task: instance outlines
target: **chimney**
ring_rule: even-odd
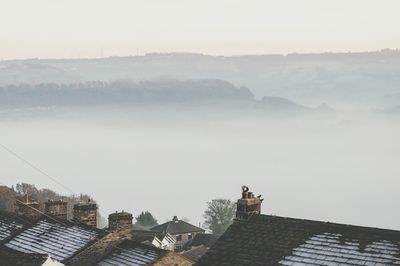
[[[241,220],[245,220],[249,219],[252,215],[261,213],[261,204],[263,200],[260,194],[258,197],[254,197],[254,194],[251,192],[249,192],[249,188],[246,186],[242,186],[242,198],[237,200],[237,204],[236,219]]]
[[[73,208],[73,221],[77,223],[83,224],[94,227],[97,227],[97,204],[93,203],[88,200],[88,202],[75,204]]]
[[[108,218],[109,224],[109,229],[112,230],[119,230],[132,229],[133,227],[133,222],[132,224],[133,216],[133,215],[129,213],[123,211],[121,212],[117,212],[110,214]]]
[[[51,215],[57,218],[65,220],[67,219],[67,202],[62,200],[57,200],[55,201],[51,200],[47,200],[49,201],[45,202],[45,213],[49,215]]]
[[[16,203],[18,211],[18,214],[27,217],[25,218],[33,219],[33,220],[41,216],[41,212],[39,210],[39,203],[35,201],[31,201],[31,200],[28,194],[26,193],[23,198],[23,200],[17,200]]]

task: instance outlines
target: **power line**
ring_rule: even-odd
[[[6,146],[0,143],[0,147],[1,147],[6,151],[11,154],[15,157],[29,166],[33,169],[37,171],[59,185],[73,194],[74,194],[78,195],[71,189],[57,180],[57,179],[53,177],[49,174],[37,166],[21,156]],[[35,211],[36,211],[52,220],[62,224],[67,227],[69,227],[69,226],[54,218],[27,204],[17,199],[17,203],[18,202],[27,206]],[[123,251],[128,251],[128,250],[118,247],[114,247],[117,249]],[[107,216],[106,212],[105,214],[101,209],[98,209],[101,213]],[[97,240],[99,241],[102,239],[97,238],[93,238],[93,240]],[[0,182],[2,185],[6,186],[6,185]],[[161,262],[157,263],[163,264],[165,264]]]
[[[72,194],[76,194],[73,190],[68,187],[64,185],[56,179],[51,176],[32,163],[25,159],[21,156],[4,145],[0,143],[0,147],[1,147],[8,152],[20,160],[28,165],[32,168],[45,176],[49,178],[54,182],[71,192]],[[67,227],[69,227],[70,226],[66,224],[61,222],[61,221],[56,219],[37,209],[17,199],[17,202],[26,206],[36,211],[52,220],[62,224],[63,225]],[[114,247],[117,249],[123,251],[128,251],[128,250],[118,247]],[[96,237],[92,239],[95,240],[100,241],[101,239]],[[106,215],[104,212],[99,209],[100,212]],[[0,184],[6,186],[6,185],[0,182]],[[164,263],[160,262],[158,262],[162,264]]]
[[[73,194],[76,194],[73,190],[63,184],[56,179],[51,176],[41,169],[32,163],[25,159],[21,156],[6,146],[0,143],[0,147],[1,147],[6,151],[11,154],[15,157],[43,175],[47,177],[59,185]]]
[[[1,147],[6,151],[21,161],[29,166],[36,171],[40,173],[54,182],[60,186],[67,190],[74,195],[78,195],[78,193],[74,192],[72,189],[67,186],[63,184],[55,178],[37,166],[26,159],[9,148],[3,144],[0,143],[0,147]],[[106,217],[107,217],[107,215],[104,211],[99,208],[98,207],[98,211]]]

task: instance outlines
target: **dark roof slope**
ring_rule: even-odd
[[[160,232],[163,232],[173,234],[171,235],[178,234],[196,232],[205,232],[205,230],[181,220],[180,220],[175,216],[172,221],[167,222],[163,224],[153,227],[149,230]]]
[[[152,241],[156,236],[159,240],[163,240],[164,236],[165,238],[166,233],[156,231],[144,230],[134,230],[132,233],[132,239],[137,242]]]
[[[209,249],[209,247],[202,245],[198,245],[200,246],[196,246],[189,250],[181,253],[179,254],[181,255],[185,258],[193,262],[195,262],[199,260]]]
[[[0,266],[41,266],[47,260],[48,256],[47,254],[29,254],[21,253],[21,252],[10,249],[4,246],[0,246]]]
[[[190,249],[193,247],[201,246],[202,245],[208,247],[212,246],[219,237],[219,235],[211,234],[203,233],[205,234],[196,234],[193,239],[189,240],[185,245],[183,249],[186,250]]]
[[[323,222],[263,215],[255,215],[246,221],[236,220],[199,261],[196,265],[400,265],[400,231],[389,230]]]
[[[162,256],[168,253],[168,251],[160,249],[130,240],[125,240],[113,249],[110,253],[105,255],[103,258],[97,265],[102,266],[110,266],[117,265],[121,266],[126,265],[151,265],[156,261]]]
[[[123,242],[124,236],[119,234],[119,232],[110,232],[105,236],[91,245],[87,247],[80,252],[75,255],[71,258],[64,262],[65,265],[75,266],[79,266],[86,265],[84,266],[97,265],[95,264],[105,256],[103,255],[108,253],[115,249],[116,246]]]

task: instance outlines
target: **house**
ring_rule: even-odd
[[[132,234],[132,239],[138,242],[140,242],[146,244],[150,244],[158,248],[166,250],[174,251],[175,249],[175,245],[176,241],[174,237],[168,233],[158,232],[147,230],[137,230],[133,229]]]
[[[17,199],[16,204],[18,214],[0,213],[0,265],[61,265],[89,246],[109,233],[102,230],[95,228],[96,223],[87,224],[79,218],[89,215],[97,214],[97,209],[76,213],[74,219],[78,222],[73,222],[66,220],[66,202],[62,201],[50,201],[45,203],[45,213],[40,212],[38,202],[32,200],[26,195],[23,200]],[[86,205],[82,202],[81,206]]]
[[[98,229],[82,225],[78,225],[68,221],[61,221],[43,216],[38,219],[35,223],[24,228],[2,240],[3,252],[9,251],[10,254],[20,253],[21,257],[24,254],[46,254],[59,262],[64,263],[81,251],[106,235],[107,233]]]
[[[132,222],[132,215],[125,212],[111,214],[109,218],[111,222],[109,230],[96,229],[96,220],[97,206],[90,202],[77,204],[74,208],[74,217],[73,221],[66,220],[65,209],[66,205],[60,201],[48,202],[45,214],[34,214],[30,211],[23,214],[33,215],[29,217],[4,213],[0,213],[0,266],[35,266],[68,265],[74,266],[89,265],[113,265],[106,263],[115,259],[120,260],[121,256],[125,258],[127,265],[165,265],[167,261],[180,266],[193,265],[191,261],[173,252],[175,239],[167,233],[160,233],[152,231],[144,232],[135,232]],[[126,247],[130,251],[124,254]],[[151,262],[147,261],[151,256]],[[121,250],[125,250],[119,254]],[[125,265],[121,263],[117,265]]]
[[[175,237],[176,241],[175,246],[175,251],[180,251],[183,249],[183,245],[200,233],[204,233],[206,231],[199,227],[193,225],[177,218],[175,215],[172,220],[163,224],[150,228],[151,231],[159,232],[164,233],[168,233]]]
[[[176,239],[168,233],[148,230],[142,227],[133,224],[133,215],[129,213],[123,211],[121,212],[116,212],[109,215],[109,225],[108,230],[118,234],[121,239],[129,239],[146,244],[154,246],[161,249],[169,250],[174,251]]]
[[[261,200],[244,189],[242,194],[242,198],[238,200],[237,213],[235,221],[227,230],[198,261],[195,265],[205,265],[209,266],[216,265],[400,265],[400,231],[325,222],[265,215],[260,214],[261,208]]]

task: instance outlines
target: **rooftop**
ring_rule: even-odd
[[[196,265],[400,265],[400,231],[389,230],[334,223],[297,219],[265,215],[254,215],[248,220],[236,220],[199,261]]]
[[[167,253],[167,251],[133,241],[125,240],[120,244],[109,254],[104,257],[97,265],[102,266],[121,266],[138,265],[136,266],[145,265],[149,265],[153,263],[159,259],[159,258]]]
[[[66,221],[59,221],[56,219],[51,219],[43,217],[34,224],[29,226],[10,236],[3,242],[4,246],[12,250],[27,254],[47,254],[58,261],[62,262],[70,258],[105,234],[100,230],[79,225]]]
[[[205,230],[199,227],[193,225],[182,220],[179,220],[175,215],[173,219],[173,220],[157,226],[151,228],[150,230],[160,232],[170,233],[171,235],[187,233],[198,232],[205,232]]]
[[[182,256],[191,261],[194,262],[198,261],[209,249],[209,247],[202,245],[198,246],[196,246],[191,249],[180,253]]]
[[[196,234],[193,239],[190,240],[185,244],[184,249],[185,250],[191,249],[193,247],[197,247],[202,245],[208,247],[212,246],[219,237],[219,235],[205,233],[203,234]]]
[[[170,242],[174,243],[177,241],[172,236],[167,233],[160,232],[148,230],[136,230],[132,231],[132,239],[138,242],[150,241],[151,242],[156,236],[161,242],[166,236]]]
[[[10,236],[18,230],[28,225],[29,224],[17,216],[16,215],[12,215],[0,212],[0,241],[1,241]]]

